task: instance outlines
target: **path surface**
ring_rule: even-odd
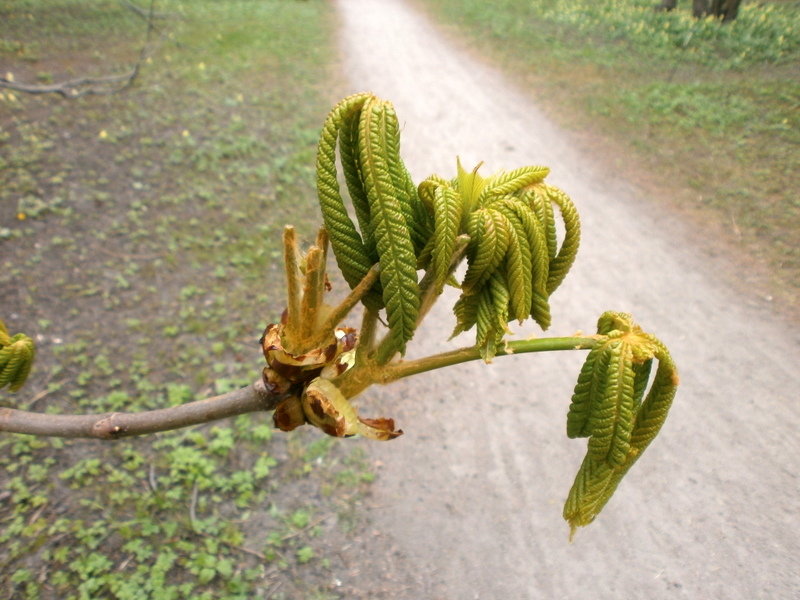
[[[598,315],[606,309],[631,311],[640,323],[666,341],[681,369],[682,385],[667,425],[595,523],[580,531],[571,545],[561,515],[562,504],[584,452],[585,442],[565,438],[566,408],[584,353],[503,358],[488,367],[474,363],[422,376],[370,394],[362,413],[394,416],[407,434],[393,442],[368,446],[382,466],[370,515],[376,529],[397,558],[393,598],[527,598],[667,598],[784,599],[800,597],[797,560],[800,555],[798,407],[799,330],[772,317],[758,299],[738,296],[724,285],[692,242],[692,233],[621,183],[607,181],[588,157],[577,155],[559,130],[501,75],[451,46],[421,15],[399,0],[338,0],[344,68],[352,92],[368,90],[394,102],[403,127],[403,153],[416,181],[434,172],[451,177],[458,154],[466,166],[485,160],[484,172],[542,162],[553,169],[549,180],[567,190],[581,210],[585,233],[577,264],[553,299],[553,335],[567,335],[582,329],[592,333]],[[442,305],[414,339],[412,356],[443,350],[454,319]],[[380,587],[365,576],[360,588]],[[403,405],[389,409],[402,395]]]

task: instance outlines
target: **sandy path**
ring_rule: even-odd
[[[592,329],[603,309],[631,311],[640,323],[666,341],[681,368],[683,385],[667,425],[598,520],[569,545],[560,509],[584,451],[585,442],[568,440],[564,434],[565,413],[583,353],[500,358],[489,368],[475,363],[420,377],[385,390],[370,391],[365,414],[385,412],[397,418],[407,434],[390,444],[368,446],[384,467],[375,486],[374,527],[384,532],[405,562],[408,580],[396,592],[402,598],[800,598],[797,559],[800,554],[798,443],[799,330],[771,316],[759,299],[738,296],[725,286],[693,244],[693,232],[638,197],[624,182],[607,180],[587,158],[572,151],[565,136],[501,75],[455,50],[421,16],[399,0],[338,0],[344,66],[352,92],[368,90],[393,101],[404,127],[403,154],[416,180],[434,171],[451,177],[457,153],[467,166],[485,160],[484,172],[541,162],[553,168],[550,180],[569,191],[582,213],[585,235],[577,265],[553,299],[553,336]],[[412,356],[441,350],[454,322],[448,308],[440,306],[414,341]]]

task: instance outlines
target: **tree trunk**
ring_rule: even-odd
[[[675,9],[677,5],[677,0],[662,0],[661,4],[656,5],[655,9],[658,11],[671,11]]]
[[[736,19],[741,1],[742,0],[725,0],[721,3],[724,5],[722,14],[717,16],[722,16],[723,22],[730,22]]]
[[[692,10],[694,18],[703,18],[710,14],[721,19],[723,23],[730,22],[736,19],[741,2],[741,0],[693,0],[693,6]]]
[[[692,9],[693,16],[696,18],[703,18],[709,14],[710,9],[709,4],[709,0],[693,0]]]

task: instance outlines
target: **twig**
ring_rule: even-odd
[[[197,520],[196,513],[196,507],[198,500],[198,484],[196,480],[193,486],[191,500],[189,509],[190,521],[193,529],[197,532],[197,528],[196,524]]]
[[[265,600],[273,597],[273,595],[277,593],[284,584],[283,580],[280,580],[274,584],[269,590],[267,590],[265,597],[264,595]]]
[[[325,515],[310,523],[305,527],[299,530],[292,533],[286,535],[281,538],[281,541],[286,541],[293,538],[298,536],[306,532],[332,517],[334,515]]]
[[[154,8],[155,0],[151,0],[147,18],[147,27],[144,44],[140,50],[138,60],[128,72],[121,74],[93,78],[89,77],[83,77],[52,84],[43,84],[39,85],[16,82],[6,77],[0,77],[0,87],[30,94],[42,94],[55,93],[67,98],[76,98],[86,95],[108,95],[120,92],[132,86],[139,74],[142,64],[150,55],[152,34],[155,29],[154,20]]]
[[[144,9],[141,7],[128,0],[118,0],[121,4],[129,9],[144,20],[149,22],[151,20],[156,19],[179,18],[179,14],[173,13],[157,12]]]
[[[55,390],[49,389],[49,385],[52,376],[48,376],[48,378],[44,381],[43,385],[48,387],[46,387],[33,396],[27,405],[27,410],[32,410],[35,404],[47,396]],[[54,385],[59,386],[66,381],[68,380],[61,380]]]
[[[31,94],[43,94],[54,93],[59,94],[66,98],[75,98],[87,95],[103,95],[116,93],[130,86],[139,73],[140,63],[138,63],[128,72],[124,74],[94,78],[84,77],[47,85],[35,85],[11,81],[4,77],[0,77],[0,87]],[[124,84],[117,88],[104,88],[101,86],[109,86],[120,83]]]
[[[48,505],[48,502],[46,502],[40,506],[33,515],[29,518],[28,522],[28,526],[29,526],[35,522],[39,517]]]
[[[133,559],[135,555],[131,554],[121,562],[118,566],[116,570],[119,572],[123,571]]]
[[[441,368],[481,359],[480,350],[477,346],[470,346],[412,360],[400,360],[376,367],[374,363],[358,363],[352,368],[336,378],[336,385],[345,397],[351,398],[356,396],[373,384],[388,384],[402,378]],[[543,352],[592,349],[597,343],[597,336],[565,337],[543,338],[505,342],[496,348],[496,357],[535,352]]]
[[[151,463],[149,468],[148,479],[150,487],[153,492],[157,491],[158,487],[157,482],[155,475],[155,467],[154,463]]]
[[[378,312],[369,308],[365,308],[362,317],[362,321],[359,336],[358,343],[356,347],[356,363],[361,364],[367,361],[374,347],[376,330],[378,318]]]
[[[221,395],[172,407],[134,413],[115,413],[72,415],[44,414],[9,408],[0,408],[0,431],[46,436],[77,438],[117,439],[171,430],[252,412],[273,410],[284,396],[268,392],[260,378],[250,386]]]
[[[222,540],[217,537],[202,531],[195,531],[196,534],[205,537],[212,539],[231,549],[253,556],[265,562],[267,561],[266,555],[257,551]]]

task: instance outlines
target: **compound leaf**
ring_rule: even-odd
[[[599,401],[592,404],[588,425],[591,435],[588,446],[590,456],[597,461],[605,461],[612,466],[621,465],[625,461],[630,450],[630,439],[635,417],[634,410],[634,376],[631,345],[622,340],[610,340],[606,345],[605,352],[609,357]]]
[[[368,94],[357,94],[347,97],[335,106],[324,123],[318,147],[316,172],[318,197],[325,226],[330,236],[331,245],[339,267],[347,283],[353,288],[362,280],[374,262],[361,236],[350,218],[339,188],[337,177],[336,158],[337,140],[344,124],[361,111],[363,106],[372,96]]]
[[[435,191],[433,201],[434,227],[432,257],[432,264],[434,271],[434,279],[437,292],[441,292],[445,282],[450,274],[451,264],[461,221],[461,199],[458,193],[448,186],[438,186]]]
[[[410,229],[406,220],[407,209],[399,198],[401,191],[395,186],[390,169],[390,157],[396,146],[389,141],[399,135],[394,110],[390,104],[374,97],[366,102],[361,114],[359,138],[360,163],[370,207],[371,224],[381,265],[380,279],[383,290],[383,301],[386,309],[390,335],[398,351],[404,352],[405,344],[413,335],[419,310],[419,290],[416,271],[416,257]]]
[[[529,185],[542,182],[551,170],[547,167],[541,166],[526,166],[509,171],[503,171],[496,173],[489,178],[481,192],[478,201],[477,206],[484,206],[494,198],[514,193]]]

